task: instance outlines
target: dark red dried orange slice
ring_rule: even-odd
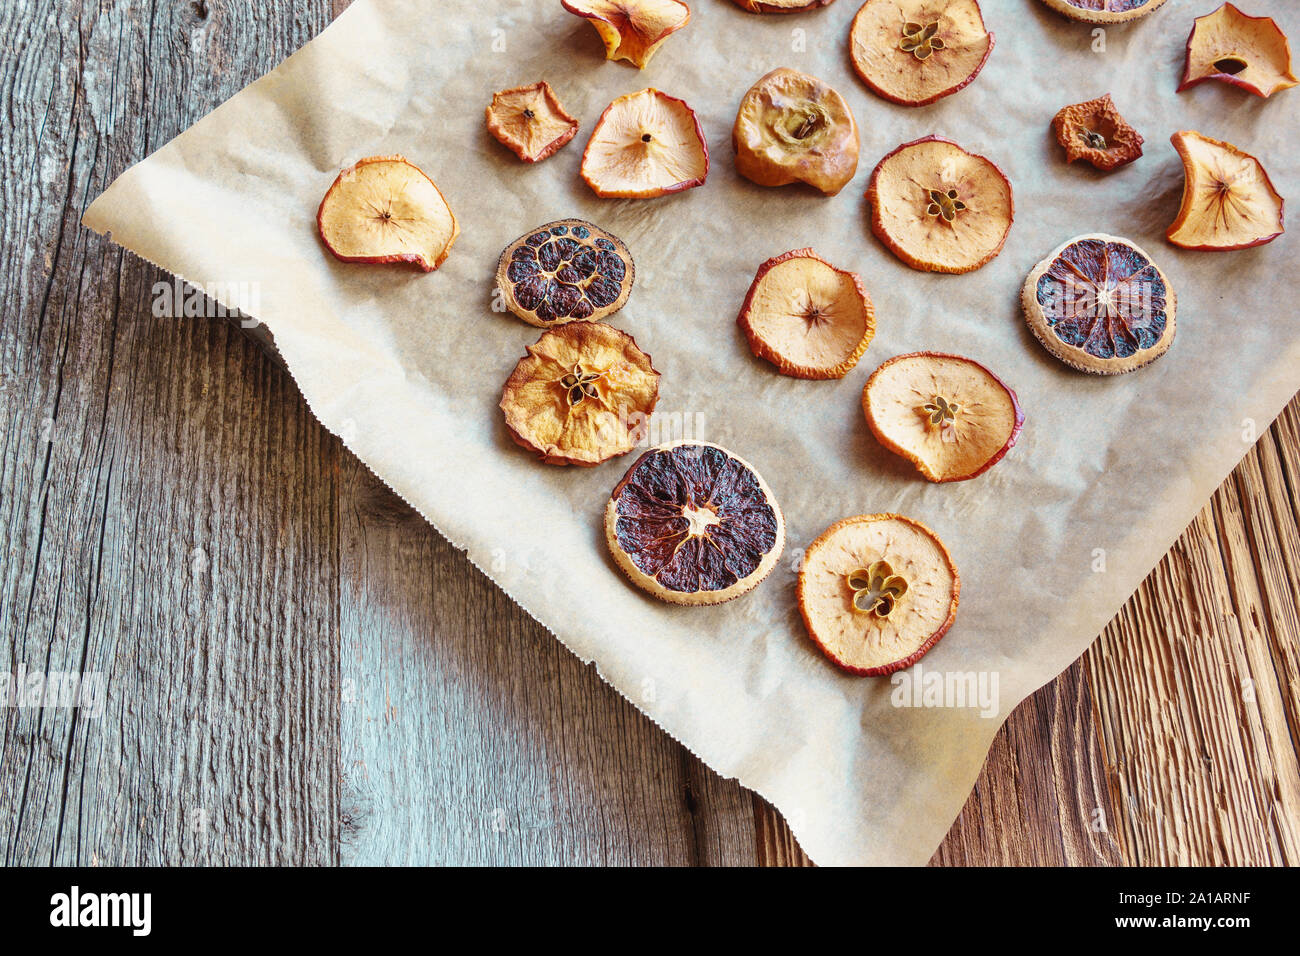
[[[635,272],[633,260],[625,245],[620,239],[588,222],[578,219],[566,219],[545,224],[507,246],[500,258],[497,271],[497,283],[507,308],[530,325],[546,328],[577,320],[601,320],[623,307],[631,291]]]
[[[1161,6],[1167,0],[1042,0],[1046,5],[1068,17],[1083,22],[1104,24],[1125,22],[1145,16]]]
[[[615,561],[635,584],[664,601],[686,605],[716,604],[736,598],[757,586],[776,565],[784,545],[784,519],[772,493],[757,471],[740,457],[716,444],[686,440],[664,444],[645,453],[636,461],[612,492],[605,514],[606,539]]]

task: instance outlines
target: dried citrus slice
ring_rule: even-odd
[[[632,582],[662,600],[685,605],[717,604],[737,597],[756,587],[774,567],[784,546],[784,519],[770,489],[755,469],[740,457],[716,444],[686,440],[667,443],[642,454],[613,490],[605,514],[606,539],[614,559]]]
[[[934,532],[920,522],[894,513],[859,515],[841,520],[829,528],[807,548],[798,577],[797,592],[800,610],[810,637],[833,662],[847,672],[861,676],[883,676],[912,665],[933,647],[952,625],[959,604],[960,578],[948,550]]]
[[[880,365],[869,377],[861,399],[866,419],[875,437],[885,448],[910,460],[928,480],[938,483],[976,478],[1002,459],[1018,439],[1025,419],[1015,393],[983,365],[962,356],[933,352],[916,352],[895,357]]]
[[[996,165],[984,157],[970,153],[944,137],[930,136],[898,147],[882,159],[873,172],[867,194],[872,207],[872,228],[879,239],[900,259],[916,270],[961,274],[981,267],[1000,253],[1014,218],[1014,204],[1010,182]]]
[[[653,367],[650,356],[639,348],[631,335],[607,325],[589,322],[576,322],[545,332],[520,361],[505,384],[500,405],[513,440],[538,454],[544,463],[590,466],[629,452],[657,402],[659,374]]]
[[[1226,251],[1256,246],[1272,241],[1284,232],[1284,201],[1274,188],[1265,170],[1256,158],[1231,144],[1207,137],[1195,131],[1178,131],[1170,138],[1184,165],[1184,185],[1180,210],[1165,234],[1170,243],[1189,249]]]
[[[927,105],[961,90],[980,73],[994,45],[994,35],[986,30],[977,0],[866,0],[853,20],[850,37],[851,57],[857,73],[872,91],[891,102],[912,106]]]
[[[762,186],[781,186],[801,180],[828,195],[835,195],[853,178],[858,164],[859,140],[855,119],[844,98],[820,79],[782,67],[763,76],[743,97],[732,132],[738,173]]]
[[[1140,18],[1152,12],[1163,4],[1166,0],[1042,0],[1046,5],[1072,19],[1090,23],[1119,23]]]
[[[544,80],[531,85],[518,87],[494,93],[492,102],[486,109],[486,123],[491,134],[513,151],[522,161],[535,163],[548,158],[573,138],[579,127],[579,121],[563,109],[549,84]]]
[[[1133,161],[1142,155],[1143,137],[1121,117],[1108,93],[1101,97],[1062,108],[1053,119],[1052,129],[1059,143],[1066,150],[1067,162],[1083,159],[1099,169],[1109,171]]]
[[[687,24],[690,18],[690,7],[680,0],[562,0],[563,7],[571,13],[586,19],[591,23],[604,43],[608,60],[626,60],[643,69],[667,37]]]
[[[318,231],[325,245],[340,261],[366,263],[411,263],[428,272],[437,269],[446,258],[459,233],[458,222],[437,186],[423,171],[401,155],[368,157],[341,172],[322,199],[317,216]]]
[[[782,374],[805,379],[837,379],[848,373],[867,349],[875,333],[874,309],[858,274],[832,266],[809,248],[794,250],[768,260],[760,266],[737,319],[755,355],[773,363]]]
[[[1115,374],[1136,370],[1160,357],[1172,344],[1176,329],[1176,293],[1166,277],[1147,253],[1129,240],[1100,233],[1071,238],[1031,270],[1022,289],[1022,305],[1029,327],[1051,354],[1076,369],[1101,374]]]
[[[794,13],[826,6],[834,0],[732,0],[737,5],[749,12],[758,14],[777,13]]]
[[[600,320],[621,309],[626,302],[634,282],[635,268],[631,256],[622,240],[584,220],[566,219],[545,224],[514,241],[501,254],[496,275],[497,284],[507,308],[529,324],[544,328],[583,319]]]
[[[651,198],[703,185],[709,169],[709,156],[703,133],[694,112],[684,101],[651,88],[616,98],[606,109],[598,121],[584,152],[581,168],[582,177],[598,196],[609,198]]]
[[[1229,2],[1211,13],[1197,18],[1187,41],[1185,73],[1178,88],[1179,92],[1206,80],[1219,80],[1242,88],[1262,97],[1298,85],[1293,71],[1288,39],[1271,17],[1248,16]]]

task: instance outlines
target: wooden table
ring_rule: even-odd
[[[713,773],[602,683],[367,472],[309,415],[289,375],[236,328],[220,320],[152,318],[150,306],[159,271],[77,226],[83,209],[112,179],[316,35],[336,12],[329,3],[11,1],[0,6],[5,110],[0,359],[0,646],[3,670],[102,672],[110,690],[99,718],[68,710],[0,710],[0,858],[5,864],[354,863],[806,863],[780,816],[753,794]],[[1300,531],[1300,402],[1243,437],[1245,459],[1087,655],[1016,710],[999,736],[964,811],[933,860],[940,864],[1293,863],[1300,859]]]

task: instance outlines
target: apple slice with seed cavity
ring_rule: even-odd
[[[1187,41],[1185,71],[1178,92],[1207,80],[1217,80],[1240,87],[1262,97],[1296,86],[1298,81],[1292,70],[1291,54],[1286,36],[1271,18],[1248,16],[1229,2],[1211,13],[1197,18]]]
[[[709,168],[709,155],[704,135],[694,112],[684,101],[652,88],[618,97],[608,106],[598,121],[584,152],[581,168],[581,176],[597,195],[606,198],[652,198],[699,186],[705,182]]]
[[[851,23],[850,50],[855,71],[873,92],[896,104],[921,107],[957,92],[974,80],[986,63],[994,44],[993,34],[986,30],[978,0],[866,0]]]
[[[644,68],[667,37],[688,24],[691,15],[689,6],[680,0],[562,0],[563,7],[571,13],[587,19],[597,31],[605,45],[607,60],[627,60],[639,68]]]
[[[550,85],[544,80],[531,85],[518,87],[494,93],[492,102],[486,109],[486,121],[489,132],[525,162],[536,163],[548,158],[571,140],[579,128],[579,121],[563,109]]]
[[[1274,188],[1264,168],[1256,158],[1231,144],[1213,139],[1195,131],[1179,131],[1170,138],[1183,163],[1185,176],[1181,209],[1165,235],[1171,243],[1189,249],[1228,251],[1260,245],[1271,241],[1284,232],[1284,201]]]
[[[321,239],[334,256],[344,262],[373,263],[411,263],[426,271],[434,271],[444,262],[459,233],[458,222],[436,184],[420,169],[401,155],[368,157],[341,172],[325,195],[318,210],[317,223]]]

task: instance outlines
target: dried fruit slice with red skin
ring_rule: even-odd
[[[994,163],[942,137],[930,136],[898,147],[883,158],[873,172],[867,193],[872,209],[872,229],[879,239],[906,264],[917,270],[958,274],[978,269],[1000,253],[1014,219],[1014,202],[1010,182]]]
[[[1298,81],[1292,70],[1291,54],[1287,38],[1272,18],[1251,16],[1243,13],[1230,2],[1212,12],[1196,19],[1187,41],[1185,70],[1178,93],[1206,80],[1217,80],[1240,87],[1262,97],[1296,86]]]
[[[582,219],[565,219],[544,224],[517,239],[502,251],[496,274],[497,284],[507,308],[530,325],[547,328],[578,320],[601,320],[622,308],[630,294],[635,276],[635,266],[626,245],[617,237]]]
[[[1162,5],[1167,0],[1042,0],[1046,5],[1069,18],[1088,23],[1108,24],[1125,22],[1146,16]]]
[[[346,262],[381,264],[410,263],[427,272],[437,269],[444,262],[460,232],[457,220],[436,184],[418,167],[401,155],[366,157],[340,173],[323,198],[317,213],[318,230],[324,244],[337,259]]]
[[[849,372],[867,349],[876,331],[873,305],[857,273],[835,268],[810,248],[794,250],[768,260],[760,266],[739,313],[738,322],[756,356],[773,363],[782,374],[805,379],[839,379]]]
[[[618,97],[608,106],[598,121],[584,152],[581,169],[582,177],[597,195],[606,198],[653,198],[699,186],[705,182],[709,168],[709,155],[704,135],[694,112],[684,101],[652,88]]]
[[[664,601],[685,605],[719,604],[752,590],[768,575],[779,559],[785,540],[784,518],[771,491],[757,471],[739,456],[711,442],[686,440],[666,443],[641,455],[612,492],[605,514],[606,539],[615,561],[633,583]]]
[[[1077,236],[1058,247],[1031,271],[1022,288],[1022,307],[1029,327],[1048,351],[1073,368],[1098,374],[1118,374],[1139,369],[1163,355],[1173,342],[1176,330],[1177,297],[1174,288],[1149,254],[1127,239],[1103,234]]]
[[[632,450],[658,400],[659,373],[652,365],[651,357],[639,348],[632,336],[610,326],[591,322],[574,322],[544,333],[522,358],[506,382],[500,404],[511,438],[549,464],[592,466]]]
[[[797,590],[799,606],[808,634],[828,658],[846,672],[859,676],[883,676],[913,665],[947,633],[955,618],[960,599],[961,579],[948,551],[936,534],[921,522],[895,513],[856,515],[833,524],[806,549],[798,577]]]
[[[1065,149],[1068,163],[1083,159],[1099,169],[1109,171],[1132,162],[1142,155],[1143,137],[1119,115],[1109,93],[1101,97],[1062,108],[1053,119],[1052,129],[1058,141]]]
[[[801,12],[829,5],[834,0],[732,0],[735,4],[748,12],[759,14],[781,13],[792,13]]]
[[[967,480],[978,477],[1002,459],[1018,439],[1025,419],[1015,392],[982,364],[961,356],[935,352],[917,352],[898,356],[877,367],[863,389],[862,404],[869,427],[882,446],[912,462],[926,479],[936,483]]]
[[[1257,159],[1232,144],[1207,137],[1195,131],[1179,131],[1170,138],[1184,165],[1184,186],[1180,211],[1165,235],[1171,243],[1187,249],[1226,251],[1252,247],[1272,241],[1284,232],[1284,200],[1277,192],[1263,167]]]
[[[492,135],[509,148],[523,161],[531,163],[539,162],[551,156],[573,138],[579,127],[579,121],[563,109],[549,84],[544,80],[531,85],[518,87],[494,93],[492,102],[485,110],[487,126]]]
[[[859,136],[853,115],[842,95],[817,78],[781,67],[763,76],[743,97],[732,132],[738,173],[762,186],[779,186],[802,181],[829,195],[836,195],[856,174],[859,152]]]
[[[667,37],[686,25],[690,19],[690,7],[680,0],[562,0],[563,7],[569,12],[586,19],[592,24],[605,44],[607,60],[626,60],[643,69]]]
[[[853,19],[850,37],[851,56],[856,72],[871,90],[885,99],[901,105],[923,106],[957,92],[974,80],[986,62],[994,44],[994,35],[986,30],[977,0],[867,0]]]

